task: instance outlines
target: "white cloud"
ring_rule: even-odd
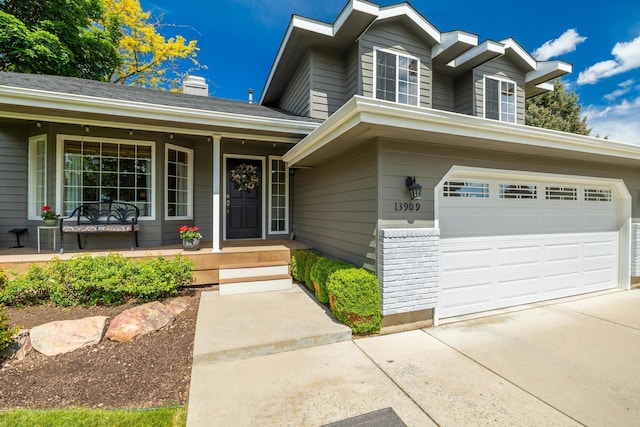
[[[613,101],[621,96],[626,94],[632,89],[635,82],[633,79],[630,79],[618,84],[619,89],[618,89],[602,97],[608,101]]]
[[[615,59],[598,62],[590,67],[579,73],[577,82],[579,85],[586,84],[593,84],[599,81],[600,79],[609,77],[629,71],[640,67],[640,36],[629,42],[620,42],[616,43],[611,52]]]
[[[640,96],[632,100],[624,100],[616,105],[603,107],[591,105],[583,109],[583,113],[587,118],[588,126],[592,128],[591,135],[595,136],[606,137],[611,140],[635,144],[640,145],[640,121],[636,118],[640,116]]]
[[[575,29],[569,29],[556,39],[547,41],[541,46],[533,51],[532,56],[538,60],[543,61],[567,53],[575,51],[578,44],[584,42],[587,38],[579,35]]]

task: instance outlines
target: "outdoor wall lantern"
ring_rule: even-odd
[[[405,183],[407,188],[408,189],[411,200],[420,200],[421,198],[421,194],[422,186],[416,182],[415,177],[406,177]]]

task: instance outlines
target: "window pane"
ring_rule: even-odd
[[[135,203],[140,207],[143,216],[150,216],[150,204],[142,205],[140,201],[150,202],[151,186],[150,168],[151,162],[151,146],[131,143],[118,143],[89,141],[64,141],[64,158],[65,162],[63,194],[64,213],[68,214],[80,204],[86,202],[107,201],[125,201]]]
[[[286,165],[281,159],[271,159],[271,192],[270,205],[271,207],[269,211],[270,217],[270,224],[271,232],[287,232],[286,217],[287,212],[286,175]]]
[[[496,80],[487,78],[485,81],[485,116],[486,118],[498,120],[500,118],[499,114],[498,91],[498,81]]]
[[[190,215],[190,179],[190,163],[192,156],[192,151],[185,149],[167,148],[167,200],[166,211],[168,217],[185,217]]]
[[[385,100],[394,101],[396,100],[396,56],[393,54],[381,51],[376,51],[376,98]]]

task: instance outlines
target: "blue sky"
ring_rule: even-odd
[[[573,64],[573,72],[563,78],[566,86],[578,94],[593,135],[606,136],[612,140],[640,144],[640,0],[583,1],[571,0],[552,2],[512,2],[502,9],[495,6],[483,6],[472,0],[435,1],[431,0],[414,0],[409,3],[440,31],[461,30],[477,34],[480,42],[489,39],[498,41],[510,37],[539,59],[560,59]],[[189,40],[197,39],[199,48],[198,59],[208,68],[195,73],[208,79],[211,96],[246,100],[248,87],[255,90],[254,98],[258,100],[275,56],[292,14],[333,23],[348,0],[191,0],[183,2],[172,0],[140,0],[143,9],[152,11],[154,15],[164,14],[164,23],[173,24],[162,29],[166,36],[181,34]],[[398,1],[378,1],[381,6],[398,3]]]

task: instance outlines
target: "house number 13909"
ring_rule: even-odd
[[[420,203],[408,202],[395,202],[395,211],[402,211],[400,212],[409,211],[419,211],[421,207]]]

